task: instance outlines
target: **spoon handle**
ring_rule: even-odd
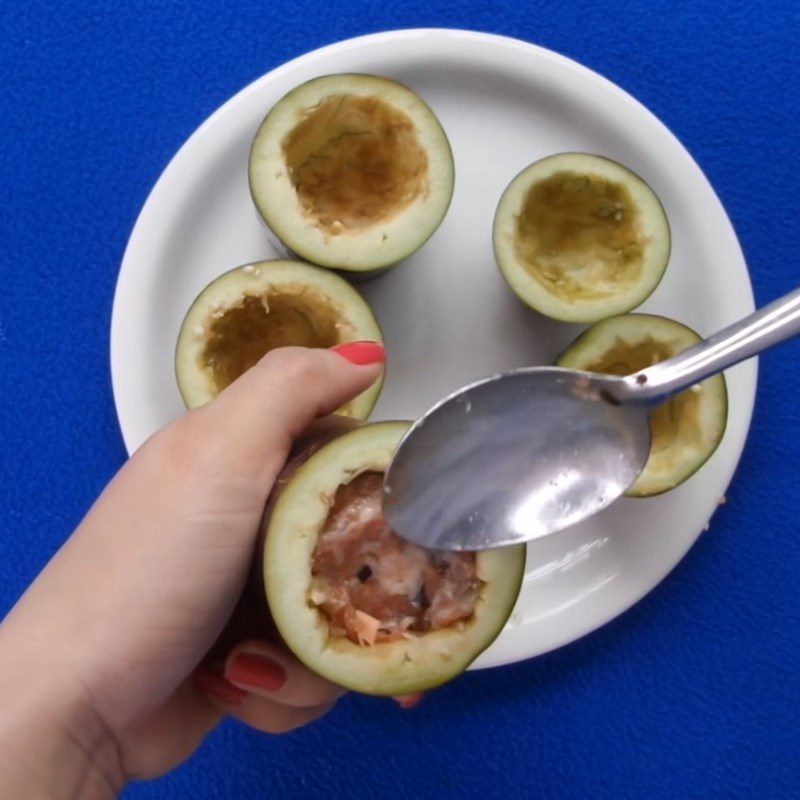
[[[788,294],[677,355],[625,378],[615,397],[621,402],[644,403],[658,402],[779,343],[800,333],[800,287]]]

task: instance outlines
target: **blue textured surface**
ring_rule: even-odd
[[[111,396],[107,362],[108,324],[116,273],[128,234],[150,188],[173,153],[205,117],[246,83],[292,56],[336,40],[381,29],[427,26],[468,27],[517,36],[565,53],[608,76],[642,100],[676,132],[705,169],[738,229],[760,303],[791,289],[800,276],[797,110],[800,106],[799,4],[760,0],[615,3],[412,0],[404,3],[273,1],[269,2],[75,4],[1,1],[0,185],[6,198],[0,221],[0,612],[5,611],[59,545],[124,458]],[[710,529],[671,576],[638,606],[598,632],[560,651],[515,667],[467,676],[407,713],[387,702],[348,697],[327,720],[281,739],[258,735],[237,724],[224,724],[186,766],[155,784],[131,787],[129,798],[404,798],[408,797],[665,798],[800,798],[800,588],[798,378],[798,343],[764,357],[752,435],[728,499]]]

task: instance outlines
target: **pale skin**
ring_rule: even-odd
[[[332,708],[342,691],[306,669],[274,639],[262,638],[261,610],[239,604],[235,625],[230,622],[251,570],[261,515],[272,484],[284,463],[294,439],[316,420],[332,412],[375,382],[381,370],[382,350],[374,345],[370,363],[354,364],[334,351],[285,348],[271,353],[206,406],[188,413],[154,435],[117,474],[81,523],[0,625],[0,797],[99,800],[116,796],[128,780],[155,778],[184,761],[225,715],[231,715],[260,730],[276,734],[306,724]],[[254,662],[270,667],[258,680],[238,666]]]

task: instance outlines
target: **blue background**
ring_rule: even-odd
[[[798,283],[800,244],[797,131],[800,96],[800,9],[797,3],[655,0],[637,3],[414,0],[410,2],[141,2],[78,4],[3,1],[0,5],[0,188],[5,199],[0,221],[0,609],[5,612],[70,531],[125,456],[115,418],[108,371],[108,326],[115,278],[127,237],[146,195],[173,153],[203,119],[239,88],[285,60],[335,40],[383,29],[425,26],[467,27],[517,36],[560,51],[601,72],[643,101],[683,140],[709,176],[733,219],[749,262],[757,298],[762,304]],[[388,702],[350,696],[326,720],[294,734],[272,739],[229,722],[221,727],[187,765],[157,783],[130,787],[129,798],[398,798],[415,797],[658,798],[783,798],[800,796],[800,546],[798,343],[763,357],[754,425],[741,467],[714,524],[670,577],[634,609],[584,640],[528,663],[463,678],[407,713]]]

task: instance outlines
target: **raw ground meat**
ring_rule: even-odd
[[[358,645],[389,641],[446,627],[472,616],[482,583],[477,575],[475,553],[427,550],[402,539],[381,518],[382,473],[366,471],[338,489],[333,505],[312,556],[312,582],[310,600],[326,614],[331,623],[331,635],[345,636]]]

